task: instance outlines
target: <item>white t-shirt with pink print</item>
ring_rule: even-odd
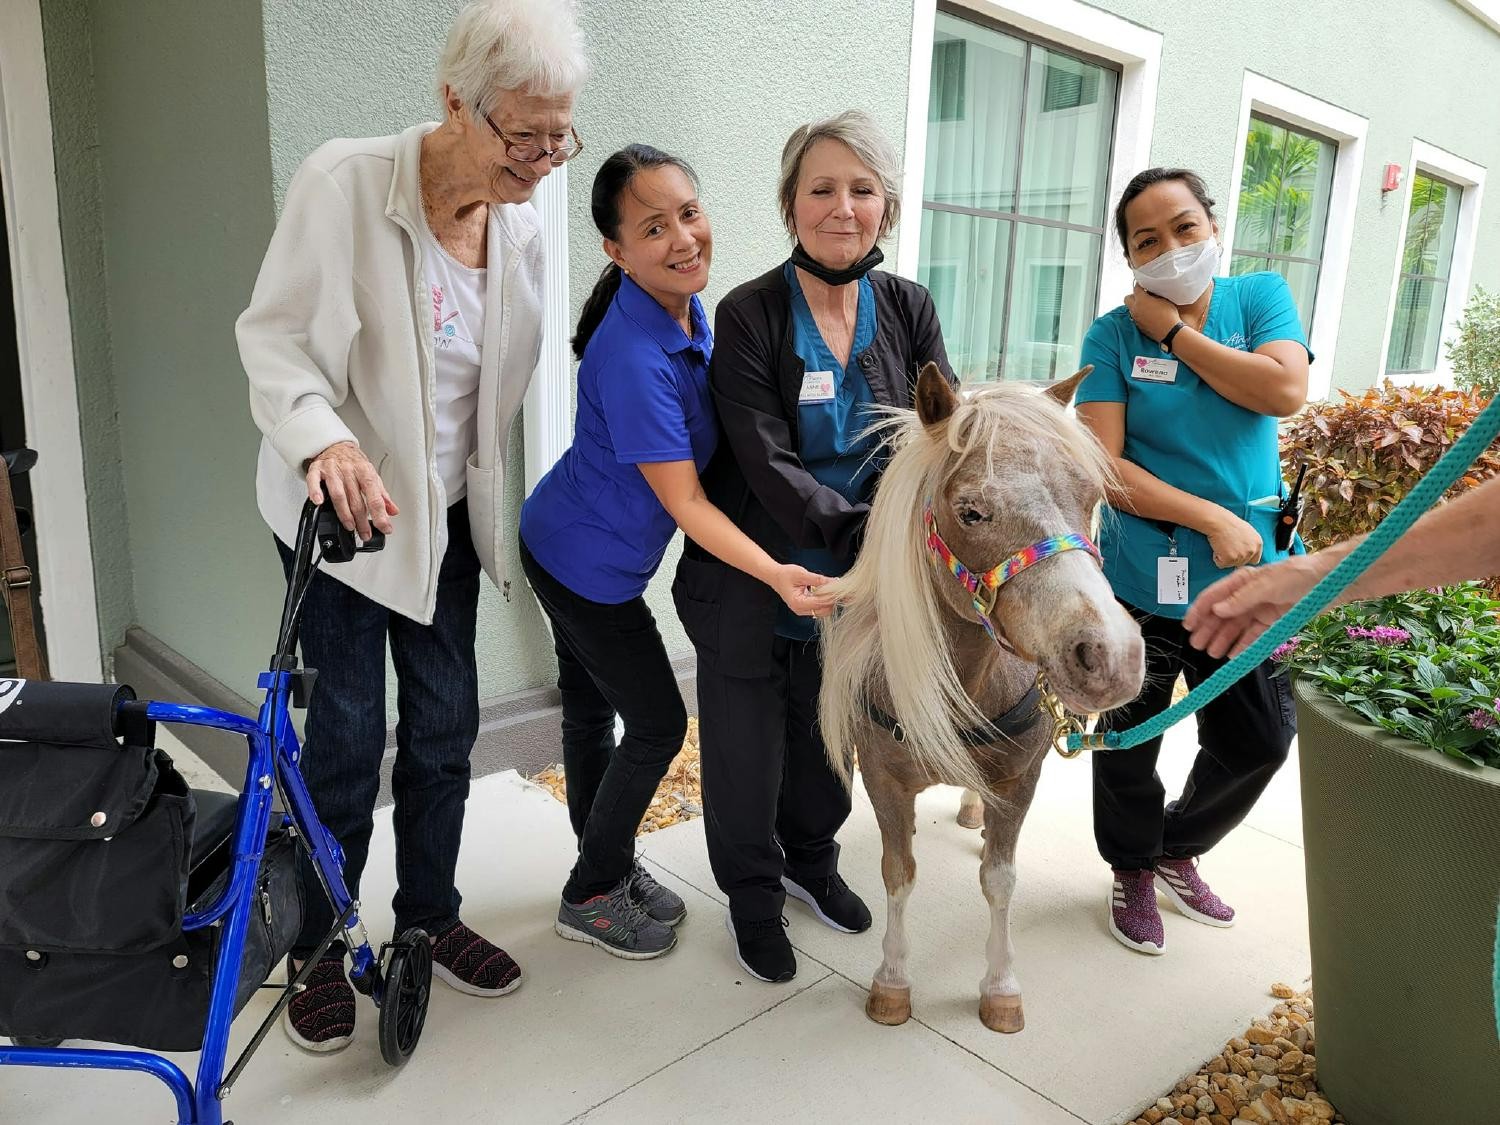
[[[467,492],[466,462],[477,446],[476,422],[487,281],[487,269],[465,267],[445,251],[424,224],[422,231],[425,255],[425,274],[432,300],[432,327],[435,364],[435,458],[449,506],[463,498]]]

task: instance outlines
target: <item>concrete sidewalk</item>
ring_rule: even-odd
[[[700,820],[648,835],[640,843],[650,866],[689,902],[677,950],[658,961],[632,964],[557,937],[551,927],[574,845],[564,805],[511,772],[475,781],[459,872],[466,922],[506,946],[526,971],[526,984],[513,996],[481,1002],[438,985],[419,1051],[404,1069],[392,1072],[379,1057],[374,1006],[361,997],[356,1042],[340,1055],[316,1058],[293,1048],[279,1031],[267,1039],[225,1107],[237,1123],[436,1122],[943,1121],[1102,1125],[1128,1120],[1274,1004],[1267,991],[1274,980],[1302,984],[1309,968],[1296,765],[1288,765],[1252,815],[1205,863],[1205,874],[1240,914],[1230,931],[1200,926],[1164,909],[1169,952],[1158,959],[1131,953],[1107,935],[1104,910],[1109,876],[1092,847],[1088,761],[1049,760],[1021,840],[1014,933],[1028,1026],[1015,1037],[988,1032],[976,1016],[989,915],[978,885],[979,834],[956,826],[957,790],[931,790],[918,801],[917,886],[909,905],[914,1019],[902,1028],[880,1028],[862,1015],[864,989],[878,961],[885,903],[878,872],[879,834],[861,790],[843,837],[842,871],[877,914],[873,931],[852,937],[827,930],[796,901],[786,907],[800,968],[790,985],[762,985],[739,970],[723,926],[723,900],[709,874]],[[139,1075],[0,1069],[0,1123],[162,1125],[174,1119],[163,1087]],[[364,898],[373,939],[389,933],[393,851],[388,808],[379,814]],[[1170,793],[1186,773],[1193,738],[1190,724],[1171,732],[1162,763]],[[243,1042],[273,1000],[269,991],[253,1001],[236,1025]],[[195,1056],[176,1058],[192,1075]]]

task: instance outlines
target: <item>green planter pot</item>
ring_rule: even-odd
[[[1407,1125],[1427,1121],[1500,1121],[1500,1050],[1495,1001],[1496,921],[1500,887],[1500,770],[1468,767],[1381,731],[1303,681],[1296,685],[1304,835],[1319,1085],[1352,1125]]]

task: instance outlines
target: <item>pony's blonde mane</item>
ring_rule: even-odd
[[[951,475],[971,456],[982,455],[991,477],[1006,472],[1006,440],[1023,433],[1080,467],[1103,490],[1115,478],[1111,460],[1097,440],[1050,398],[1039,391],[998,383],[963,399],[946,422],[929,430],[912,410],[886,409],[876,428],[893,454],[878,484],[858,562],[837,584],[843,609],[823,626],[824,677],[820,701],[820,723],[830,762],[847,783],[866,700],[884,686],[892,712],[905,730],[905,750],[927,771],[945,781],[983,791],[986,787],[960,734],[986,720],[965,690],[949,650],[936,582],[954,580],[936,566],[927,549],[923,515],[925,500],[938,494]]]

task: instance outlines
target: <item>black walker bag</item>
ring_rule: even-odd
[[[0,803],[0,1034],[34,1038],[92,1039],[155,1050],[190,1051],[201,1048],[222,922],[185,934],[183,913],[211,905],[228,883],[236,802],[229,795],[191,791],[166,753],[154,747],[154,723],[123,705],[134,698],[128,686],[0,680]],[[271,834],[258,872],[234,1007],[236,1014],[290,948],[302,924],[295,839],[278,829]]]

